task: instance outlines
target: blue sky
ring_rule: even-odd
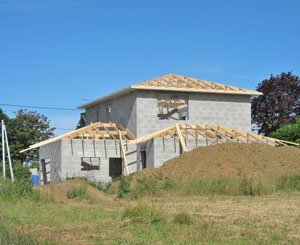
[[[242,87],[252,89],[262,80],[272,74],[277,74],[283,71],[291,71],[300,76],[300,0],[215,0],[199,1],[153,0],[149,1],[103,0],[0,0],[0,103],[74,108],[81,104],[85,103],[84,99],[94,99],[129,85],[169,73],[175,73]],[[80,111],[56,111],[38,110],[50,118],[52,125],[58,128],[74,128],[79,118]],[[17,108],[2,107],[11,117]],[[56,130],[58,134],[66,131]]]

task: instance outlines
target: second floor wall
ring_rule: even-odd
[[[163,129],[175,123],[182,123],[217,124],[226,127],[251,132],[251,109],[250,96],[244,95],[207,94],[201,93],[193,93],[153,91],[135,91],[113,99],[101,103],[86,110],[87,123],[96,122],[96,121],[120,123],[138,137]]]

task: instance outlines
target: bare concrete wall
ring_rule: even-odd
[[[250,96],[234,95],[210,94],[190,93],[151,91],[139,91],[137,97],[137,138],[165,128],[172,125],[176,122],[181,123],[215,124],[230,128],[233,128],[250,132],[251,130],[251,109]],[[188,99],[189,117],[187,121],[165,120],[159,120],[157,116],[157,98],[168,97],[171,96],[176,97],[179,99]]]
[[[40,160],[43,159],[47,159],[51,160],[50,165],[50,182],[55,183],[60,182],[61,180],[61,141],[56,141],[40,147],[39,152],[39,156]]]
[[[85,140],[74,140],[62,139],[62,156],[61,173],[62,179],[69,177],[87,177],[95,180],[99,182],[107,182],[111,181],[111,177],[109,175],[109,158],[114,157],[121,158],[120,152],[120,148],[119,144],[115,141],[111,140],[103,141]],[[100,170],[82,171],[81,168],[81,157],[100,157]],[[128,145],[125,149],[128,153],[127,157],[129,173],[134,173],[137,169],[136,154],[136,145]]]
[[[109,100],[87,109],[86,112],[86,116],[87,124],[90,124],[91,122],[95,122],[99,121],[104,122],[111,122],[118,123],[122,124],[125,128],[129,129],[136,136],[136,93],[132,92],[122,96]],[[110,112],[108,111],[110,107]]]

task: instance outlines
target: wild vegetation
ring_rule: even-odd
[[[155,243],[174,244],[196,244],[200,242],[213,243],[282,243],[286,242],[294,244],[300,243],[300,214],[299,210],[300,194],[300,175],[293,175],[270,180],[230,179],[223,178],[215,179],[208,179],[184,184],[166,179],[148,180],[143,179],[132,187],[131,177],[123,177],[119,182],[115,194],[107,194],[95,188],[93,183],[80,179],[74,179],[58,185],[34,188],[23,180],[12,183],[8,180],[1,180],[0,205],[0,233],[1,244],[119,244],[151,244]]]

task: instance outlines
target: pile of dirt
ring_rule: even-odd
[[[79,188],[83,186],[86,186],[88,195],[96,200],[102,200],[111,201],[113,200],[112,196],[109,195],[104,193],[89,185],[84,178],[76,178],[74,179],[65,181],[57,184],[40,186],[34,187],[38,190],[43,194],[45,195],[52,196],[56,202],[57,201],[63,203],[73,201],[69,199],[67,197],[67,192],[72,189],[75,188]]]
[[[168,161],[161,167],[157,169],[146,169],[133,175],[133,179],[146,177],[145,178],[167,177],[172,179],[185,180],[191,180],[206,177],[262,177],[266,178],[273,177],[278,177],[291,174],[300,174],[300,148],[288,146],[278,147],[274,147],[263,144],[255,143],[251,144],[233,143],[226,143],[224,144],[213,145],[206,147],[199,147],[178,157],[172,159]]]

